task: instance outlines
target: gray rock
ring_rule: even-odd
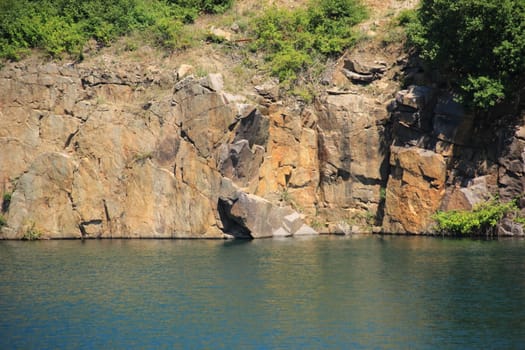
[[[283,228],[284,227],[279,227],[278,229],[273,232],[273,237],[289,237],[293,235],[288,231]]]
[[[460,190],[469,204],[471,208],[478,204],[482,203],[486,201],[490,198],[490,192],[488,188],[487,181],[487,176],[481,176],[483,177],[478,177],[472,180],[467,187],[460,189]]]
[[[301,236],[318,235],[319,233],[311,227],[305,224],[304,224],[292,235],[297,236]]]
[[[263,161],[264,153],[264,148],[255,144],[251,150],[248,140],[239,140],[233,144],[227,145],[221,145],[219,165],[219,169],[222,175],[231,179],[238,185],[242,187],[248,186],[252,180],[258,179],[259,169]]]
[[[523,225],[518,223],[513,222],[510,218],[505,218],[498,224],[497,229],[497,235],[500,236],[518,236],[520,237],[525,236],[524,230],[523,229]]]
[[[292,214],[288,215],[283,218],[283,225],[287,232],[294,234],[301,228],[304,223],[302,218],[300,214],[296,212],[292,213]]]
[[[268,81],[260,85],[258,85],[254,87],[254,88],[259,95],[270,101],[275,102],[279,99],[280,95],[279,92],[279,87],[278,82],[272,81]]]
[[[223,78],[222,74],[218,73],[210,73],[205,79],[201,81],[201,84],[206,87],[212,90],[212,91],[219,92],[223,90],[224,84]]]
[[[378,78],[373,74],[362,74],[351,71],[346,69],[342,69],[343,74],[350,80],[354,82],[365,83],[370,83]]]
[[[386,67],[386,63],[383,62],[375,63],[364,62],[355,58],[351,58],[344,61],[344,68],[353,72],[360,74],[366,75],[373,74],[377,74],[381,75],[385,73],[387,69]]]
[[[235,106],[237,106],[237,116],[240,120],[249,116],[253,113],[256,113],[256,108],[253,104],[239,103]]]
[[[454,100],[453,96],[449,95],[438,97],[438,100],[434,109],[433,129],[433,133],[439,140],[462,145],[468,144],[472,133],[473,121],[472,116],[466,114],[462,106]]]
[[[229,32],[219,28],[212,27],[210,30],[210,33],[214,36],[222,40],[223,41],[231,41],[232,39],[232,33]]]
[[[185,64],[183,64],[177,69],[176,73],[176,77],[177,81],[179,81],[184,78],[194,73],[195,70],[193,66]]]
[[[410,107],[416,110],[421,110],[425,108],[427,104],[431,102],[432,89],[427,87],[421,86],[417,86],[413,85],[406,90],[399,91],[396,95],[396,102],[401,105]]]
[[[255,238],[284,237],[296,235],[316,234],[316,231],[304,224],[302,216],[289,207],[281,207],[274,205],[267,200],[255,195],[245,193],[242,190],[232,191],[234,185],[229,181],[223,181],[224,188],[221,188],[221,195],[219,199],[218,210],[222,222],[221,225],[226,233],[233,235],[238,238]]]

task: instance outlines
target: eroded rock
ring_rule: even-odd
[[[446,170],[446,164],[444,159],[441,155],[425,149],[392,147],[390,160],[391,170],[386,190],[385,215],[383,221],[383,231],[390,233],[408,233],[417,234],[429,232],[432,221],[431,217],[439,208],[445,192]]]
[[[363,83],[367,84],[373,81],[381,78],[387,69],[386,63],[380,63],[376,62],[370,63],[354,57],[345,60],[344,65],[342,69],[343,74],[350,80],[357,83]]]
[[[225,184],[222,190],[222,194],[219,199],[219,211],[223,225],[226,231],[231,233],[235,236],[241,238],[255,238],[286,237],[296,235],[302,235],[317,234],[317,232],[307,225],[306,225],[302,216],[289,207],[282,207],[274,205],[269,201],[255,195],[245,193],[241,190],[237,189],[230,184]]]

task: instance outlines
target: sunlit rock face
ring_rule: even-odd
[[[37,231],[42,238],[154,237],[159,238],[255,238],[309,234],[316,231],[343,234],[376,232],[421,234],[432,232],[432,216],[437,210],[468,209],[498,193],[504,201],[523,197],[525,133],[511,108],[501,111],[502,122],[492,127],[480,125],[450,94],[431,87],[415,85],[399,92],[390,71],[395,64],[353,58],[342,60],[325,89],[319,91],[310,106],[282,96],[277,82],[270,80],[253,87],[253,92],[236,95],[228,92],[220,72],[197,77],[192,66],[182,64],[174,71],[136,62],[115,62],[99,67],[92,63],[70,64],[27,61],[7,64],[0,72],[0,193],[4,198],[1,211],[6,223],[0,230],[0,238],[17,239]],[[344,70],[372,78],[359,80]],[[502,228],[501,232],[522,232],[515,228]]]
[[[225,227],[218,210],[222,181],[226,178],[234,182],[240,192],[267,204],[270,212],[282,210],[275,220],[282,220],[295,212],[288,203],[272,202],[255,196],[255,192],[278,199],[285,187],[274,186],[263,174],[283,173],[285,168],[303,169],[303,163],[315,163],[317,154],[315,133],[304,132],[301,124],[281,135],[270,123],[271,116],[263,114],[243,96],[235,96],[224,92],[221,74],[211,74],[201,79],[189,74],[177,74],[150,67],[117,65],[113,69],[53,64],[39,65],[30,62],[8,65],[0,73],[0,89],[5,92],[0,97],[0,192],[11,196],[10,202],[2,210],[8,224],[2,228],[1,238],[23,238],[29,230],[37,231],[42,238],[150,237],[161,238],[220,238],[231,235]],[[289,164],[272,162],[272,153],[281,154],[287,135],[296,132],[298,136],[291,150],[299,156]],[[309,178],[296,180],[303,171],[289,170],[296,182],[313,183],[308,208],[313,206],[317,183]],[[266,233],[252,229],[251,237],[266,237]],[[274,187],[264,186],[262,179]],[[255,211],[254,217],[265,214]],[[310,171],[315,176],[315,164]]]
[[[386,206],[383,228],[386,232],[397,233],[418,233],[425,232],[431,224],[431,216],[438,210],[445,192],[446,166],[444,158],[440,155],[431,151],[418,148],[402,148],[393,146],[391,150],[391,157],[390,161],[391,169],[386,196]]]

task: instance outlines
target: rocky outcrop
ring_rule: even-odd
[[[345,60],[344,65],[342,69],[343,74],[354,83],[360,83],[367,84],[382,77],[386,70],[387,65],[383,62],[375,62],[371,64],[352,57]]]
[[[439,208],[445,192],[446,164],[443,156],[431,151],[418,148],[404,148],[392,146],[390,158],[391,171],[386,192],[385,216],[383,223],[383,231],[391,233],[410,233],[415,234],[426,232],[432,223],[431,217]]]
[[[385,125],[388,118],[388,113],[385,106],[366,96],[351,94],[328,95],[322,103],[321,111],[318,122],[319,128],[319,146],[320,174],[321,178],[320,189],[321,198],[324,204],[320,210],[329,220],[335,224],[342,220],[352,220],[363,211],[376,213],[381,200],[381,189],[386,181],[388,163],[385,162],[385,156],[388,152],[388,137],[385,132]]]
[[[224,180],[219,201],[218,211],[226,232],[237,238],[259,238],[282,237],[309,235],[316,235],[317,232],[304,223],[303,217],[289,206],[276,206],[269,201],[255,195],[246,193],[232,185],[228,180]]]
[[[150,237],[167,238],[255,238],[312,234],[309,222],[324,233],[350,234],[368,232],[411,234],[432,232],[432,216],[437,210],[468,209],[496,194],[504,200],[520,199],[523,208],[525,133],[514,112],[502,111],[499,125],[481,125],[457,103],[449,93],[432,87],[414,85],[395,94],[388,81],[393,78],[392,65],[356,57],[341,60],[327,91],[319,95],[312,106],[283,102],[278,83],[269,80],[254,86],[253,94],[233,95],[225,91],[222,76],[216,73],[196,78],[194,68],[184,64],[172,71],[155,67],[116,61],[100,67],[90,64],[73,65],[54,63],[39,65],[30,61],[8,65],[0,71],[0,151],[0,195],[10,198],[2,204],[2,215],[8,223],[0,230],[0,238],[17,239],[34,230],[46,238]],[[501,234],[522,235],[520,228],[507,222],[498,229]],[[346,70],[371,79],[366,81],[349,79]]]
[[[469,115],[463,108],[449,93],[423,86],[412,86],[397,94],[392,106],[392,128],[391,169],[386,191],[385,215],[383,221],[383,231],[395,233],[431,233],[433,224],[431,217],[438,210],[454,210],[461,209],[470,210],[478,204],[497,196],[504,201],[520,198],[523,191],[523,154],[525,145],[520,137],[520,128],[516,129],[515,111],[508,109],[504,113],[492,115],[490,120],[484,120],[482,116]],[[519,232],[517,228],[508,224],[502,224],[499,230],[500,234]]]
[[[2,228],[1,238],[22,238],[28,230],[38,231],[42,238],[90,238],[145,237],[168,238],[218,238],[232,236],[228,226],[232,217],[241,222],[254,238],[276,235],[291,235],[312,230],[304,227],[303,219],[286,203],[274,204],[253,194],[260,186],[261,168],[274,172],[271,161],[274,143],[268,115],[264,115],[244,97],[225,93],[221,74],[210,74],[202,79],[194,77],[190,66],[182,66],[174,74],[152,67],[125,67],[104,68],[63,66],[53,63],[39,67],[23,63],[10,65],[0,72],[0,89],[7,92],[0,97],[0,146],[3,151],[0,156],[1,192],[11,194],[11,201],[4,214],[8,225]],[[221,197],[221,185],[225,180],[232,181],[239,187],[236,197]],[[226,201],[235,201],[228,218],[219,216],[219,206]],[[266,214],[271,218],[271,231],[264,226]],[[285,133],[299,132],[298,144],[303,127]],[[254,218],[243,217],[242,212],[253,214]],[[281,168],[286,165],[279,163],[276,167]]]

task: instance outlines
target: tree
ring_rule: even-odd
[[[472,107],[486,110],[505,100],[511,100],[524,87],[525,59],[525,0],[422,0],[415,23],[409,26],[408,34],[410,42],[419,50],[421,57],[425,59],[435,68],[449,77],[449,81],[460,88],[464,102]]]

